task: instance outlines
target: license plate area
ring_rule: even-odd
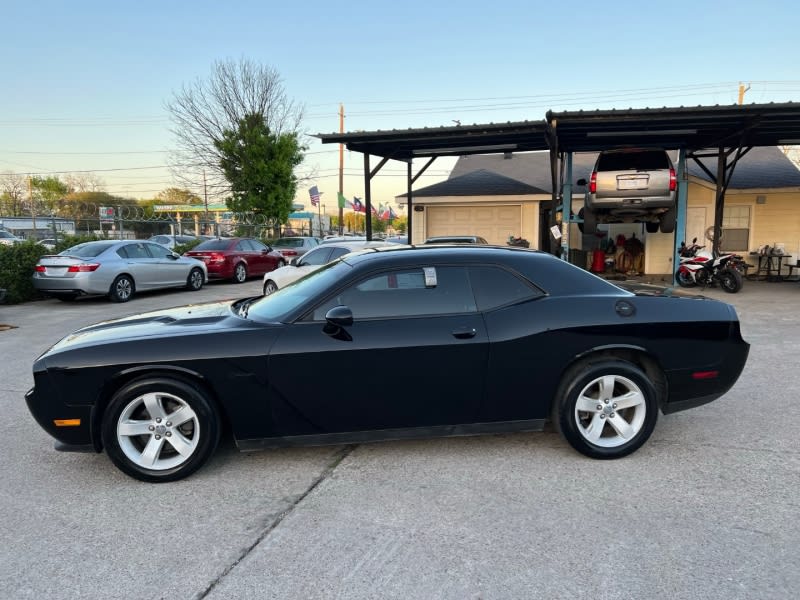
[[[647,189],[649,182],[649,175],[636,175],[634,176],[621,176],[617,178],[617,190],[636,190]]]

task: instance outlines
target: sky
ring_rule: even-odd
[[[427,2],[346,2],[177,1],[98,2],[94,1],[2,0],[3,33],[0,37],[0,171],[44,175],[90,170],[103,180],[109,193],[144,200],[177,183],[165,165],[176,145],[166,104],[183,85],[208,78],[215,61],[244,58],[273,67],[281,76],[288,96],[305,107],[303,130],[309,134],[338,132],[338,105],[345,106],[345,131],[414,128],[542,119],[547,111],[736,104],[739,83],[749,84],[744,103],[800,101],[800,69],[796,60],[800,5],[795,1],[726,2],[695,0],[664,3],[575,1]],[[327,212],[334,212],[338,182],[338,147],[306,136],[308,152],[297,174],[319,187]],[[372,182],[373,204],[391,202],[405,191],[405,165],[389,162]],[[345,151],[345,195],[363,197],[363,155]],[[437,159],[415,185],[416,190],[446,178],[456,159]],[[309,206],[306,183],[298,189],[297,201]]]

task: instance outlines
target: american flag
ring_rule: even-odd
[[[320,194],[317,186],[312,186],[309,191],[312,206],[318,206],[320,201]]]

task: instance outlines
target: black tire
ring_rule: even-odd
[[[679,286],[687,288],[696,286],[696,283],[689,272],[679,269],[675,273],[675,279]]]
[[[240,262],[235,265],[232,279],[236,283],[244,283],[247,278],[247,269],[245,264]]]
[[[191,291],[198,291],[203,288],[204,282],[204,274],[200,268],[193,268],[187,278],[187,289]]]
[[[127,384],[115,393],[103,416],[101,432],[104,447],[110,459],[121,471],[134,478],[149,482],[165,482],[179,480],[194,472],[206,463],[218,445],[220,434],[220,419],[215,405],[199,387],[182,380],[158,376],[136,380]],[[189,419],[180,423],[173,423],[168,419],[178,413]],[[131,428],[126,434],[119,429],[121,425]],[[186,455],[176,450],[178,444],[183,448]],[[134,433],[140,428],[142,433]]]
[[[113,282],[109,291],[109,296],[112,301],[122,303],[127,302],[132,299],[135,293],[135,284],[133,279],[127,275],[119,275]]]
[[[278,290],[277,285],[271,280],[267,280],[264,285],[263,290],[263,295],[266,296],[271,294]]]
[[[659,406],[656,389],[642,370],[632,363],[617,359],[608,359],[584,362],[568,370],[563,379],[553,403],[552,422],[570,445],[580,453],[595,459],[614,459],[629,455],[643,445],[651,435],[657,421]],[[637,402],[631,406],[619,409],[615,401]],[[613,384],[610,390],[603,387],[608,380]],[[586,406],[589,411],[578,411],[579,406]],[[629,391],[637,391],[633,395],[625,396]],[[630,437],[623,436],[621,431],[627,433]]]
[[[578,212],[580,217],[581,215],[584,221],[583,224],[582,233],[586,234],[593,235],[597,232],[597,217],[595,213],[587,209],[582,209]]]
[[[647,221],[649,222],[645,222],[645,229],[647,233],[655,233],[659,231],[660,226],[660,222],[655,222]]]
[[[725,268],[719,277],[720,285],[725,292],[732,293],[736,293],[741,290],[743,283],[743,279],[740,272],[733,268]]]
[[[282,260],[279,260],[276,268],[281,268],[286,266],[287,265],[286,261],[281,259]]]
[[[662,233],[673,233],[675,229],[677,218],[677,206],[673,205],[668,211],[663,214],[660,220],[659,228]]]

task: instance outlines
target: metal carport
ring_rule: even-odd
[[[677,265],[677,248],[684,235],[686,207],[686,160],[694,160],[716,185],[714,252],[718,251],[725,193],[737,163],[752,147],[800,144],[800,103],[763,104],[556,112],[547,111],[545,120],[400,130],[325,134],[316,135],[322,142],[344,144],[348,150],[364,153],[364,166],[367,239],[372,237],[370,181],[389,160],[407,162],[409,240],[412,230],[413,208],[412,185],[437,157],[542,150],[550,150],[553,205],[561,198],[563,214],[562,251],[565,258],[569,247],[567,223],[580,220],[569,216],[572,196],[571,166],[573,153],[624,147],[655,147],[679,151],[678,170],[678,214],[675,235],[675,260]],[[716,172],[710,171],[699,158],[716,158]],[[412,173],[413,158],[428,158],[416,174]],[[370,155],[382,157],[376,167],[370,168]]]

